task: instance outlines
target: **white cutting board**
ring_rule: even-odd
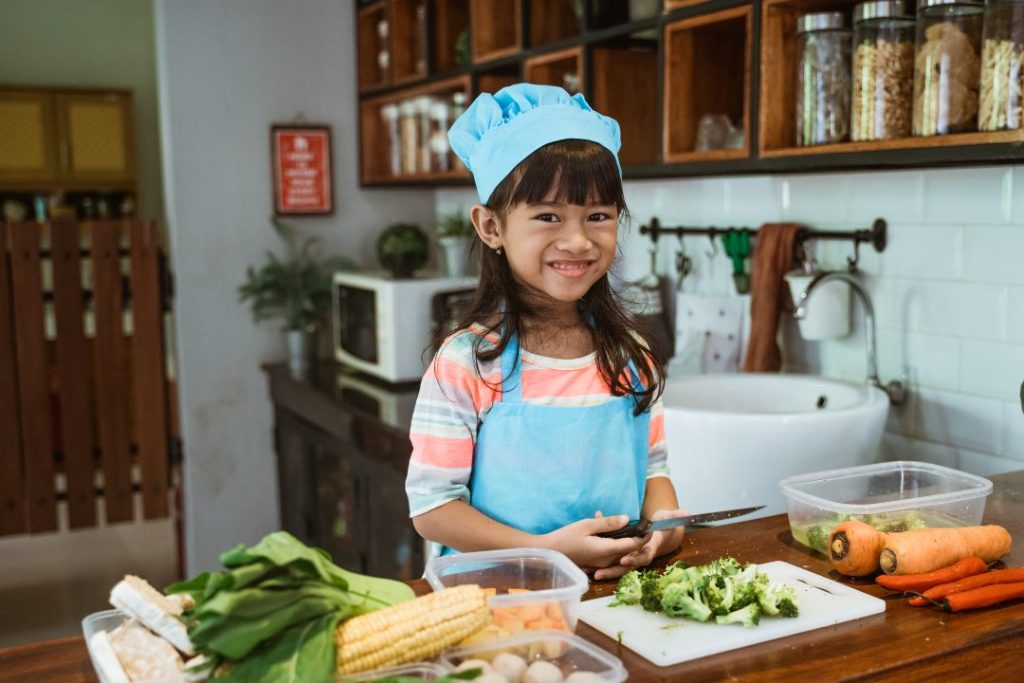
[[[658,666],[667,666],[885,612],[884,601],[783,561],[775,561],[757,565],[772,581],[780,581],[796,588],[800,616],[789,618],[763,616],[757,626],[746,628],[737,624],[721,625],[711,622],[703,623],[688,619],[677,619],[646,611],[638,606],[607,607],[614,597],[610,596],[581,603],[580,619]]]

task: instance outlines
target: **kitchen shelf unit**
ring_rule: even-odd
[[[660,14],[632,21],[624,12],[630,3],[581,3],[583,17],[568,14],[561,0],[433,0],[427,5],[430,53],[427,75],[414,83],[385,86],[361,96],[363,102],[385,94],[399,100],[421,88],[467,76],[469,98],[529,78],[559,85],[568,65],[579,65],[581,89],[594,108],[619,120],[624,144],[621,159],[626,178],[656,178],[865,169],[884,169],[1020,162],[1024,157],[1024,131],[974,133],[804,147],[794,145],[795,22],[799,13],[837,9],[851,14],[857,0],[663,0]],[[705,113],[726,113],[744,133],[743,148],[696,152],[694,146],[699,119]],[[469,184],[469,175],[462,169],[443,175],[383,177],[379,174],[362,175],[362,185],[440,185]],[[447,46],[464,31],[483,22],[489,33],[475,37],[460,64]],[[366,120],[373,108],[362,107],[362,129],[381,133],[381,125]],[[361,150],[381,148],[382,138],[361,142]],[[390,0],[379,0],[358,10],[384,5]]]

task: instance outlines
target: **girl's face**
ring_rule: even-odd
[[[502,225],[495,225],[491,237],[480,234],[490,248],[503,248],[512,271],[519,282],[559,302],[576,302],[610,269],[616,252],[618,212],[615,206],[591,202],[584,206],[554,200],[557,192],[553,191],[538,204],[519,204],[509,210]]]

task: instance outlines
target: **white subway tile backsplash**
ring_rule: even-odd
[[[976,226],[965,231],[964,278],[969,281],[1024,285],[1024,225],[1013,225],[1009,226]]]
[[[1009,287],[1007,291],[1008,302],[1007,307],[1007,339],[1011,341],[1020,342],[1024,343],[1024,287]]]
[[[920,223],[924,215],[923,195],[924,177],[920,171],[900,171],[890,172],[875,171],[849,174],[847,221],[869,227],[876,218],[883,218],[891,225],[895,223]]]
[[[954,338],[908,332],[894,328],[883,328],[878,329],[878,362],[880,379],[884,383],[894,379],[900,379],[905,369],[908,371],[912,390],[920,387],[950,391],[958,390],[959,352],[960,341]]]
[[[963,229],[958,226],[922,226],[889,223],[886,248],[879,258],[881,276],[890,277],[921,278],[940,280],[955,280],[960,278],[962,268],[963,242]]]
[[[1013,169],[1011,193],[1011,222],[1015,224],[1024,224],[1024,166],[1017,166]]]
[[[958,464],[957,468],[974,475],[986,477],[1022,469],[1022,462],[997,456],[991,454],[962,449],[958,453]]]
[[[745,226],[755,228],[767,222],[777,222],[783,218],[782,204],[781,179],[770,176],[728,178],[723,181],[723,187],[725,208],[724,219],[731,225],[740,227]]]
[[[924,172],[924,219],[926,223],[943,224],[959,223],[980,224],[1005,223],[1010,220],[1013,169],[1005,167],[985,167],[970,169],[960,168],[928,170]]]
[[[783,217],[787,220],[805,224],[812,228],[833,229],[845,227],[848,223],[847,217],[849,174],[827,174],[825,175],[808,175],[790,176],[781,181],[783,196],[782,211]]]
[[[1003,404],[999,401],[949,392],[945,392],[920,388],[914,392],[915,403],[913,413],[914,426],[913,435],[919,438],[982,452],[997,453],[1001,451],[1002,439]]]
[[[1004,340],[1006,335],[1006,287],[993,285],[929,280],[891,279],[880,279],[879,291],[874,301],[879,324],[928,334],[994,340]]]
[[[1019,345],[968,340],[963,340],[960,344],[960,392],[1006,401],[1017,400],[1021,381],[1024,380],[1024,345]]]
[[[883,438],[881,449],[881,459],[888,461],[908,460],[913,461],[921,461],[952,468],[956,468],[958,463],[957,458],[958,454],[957,449],[942,444],[910,438],[898,434],[886,433]]]
[[[1024,460],[1024,411],[1019,400],[1004,404],[1004,415],[1003,420],[1004,426],[1003,455],[1020,460]],[[1024,383],[1024,377],[1018,378]]]

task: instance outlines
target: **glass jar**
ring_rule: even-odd
[[[851,138],[855,141],[896,139],[910,136],[913,99],[915,20],[908,14],[904,0],[877,0],[858,4],[854,11]]]
[[[797,26],[797,55],[798,61],[796,119],[797,145],[804,146],[841,142],[847,140],[849,135],[851,86],[850,75],[850,32],[846,27],[845,16],[839,12],[823,12],[801,15]]]
[[[1024,128],[1024,51],[1024,0],[989,0],[985,10],[980,89],[979,129],[985,131],[1010,130]]]
[[[418,126],[417,105],[415,100],[403,100],[400,105],[401,169],[404,174],[412,175],[417,173],[419,158]]]
[[[396,176],[400,175],[402,171],[402,150],[401,137],[399,133],[399,106],[394,103],[383,104],[380,110],[381,117],[387,127],[389,143],[389,167],[391,176]]]
[[[914,94],[913,134],[919,136],[934,135],[973,131],[977,129],[978,93],[980,78],[980,52],[983,24],[983,4],[977,0],[919,0],[916,36]]]

